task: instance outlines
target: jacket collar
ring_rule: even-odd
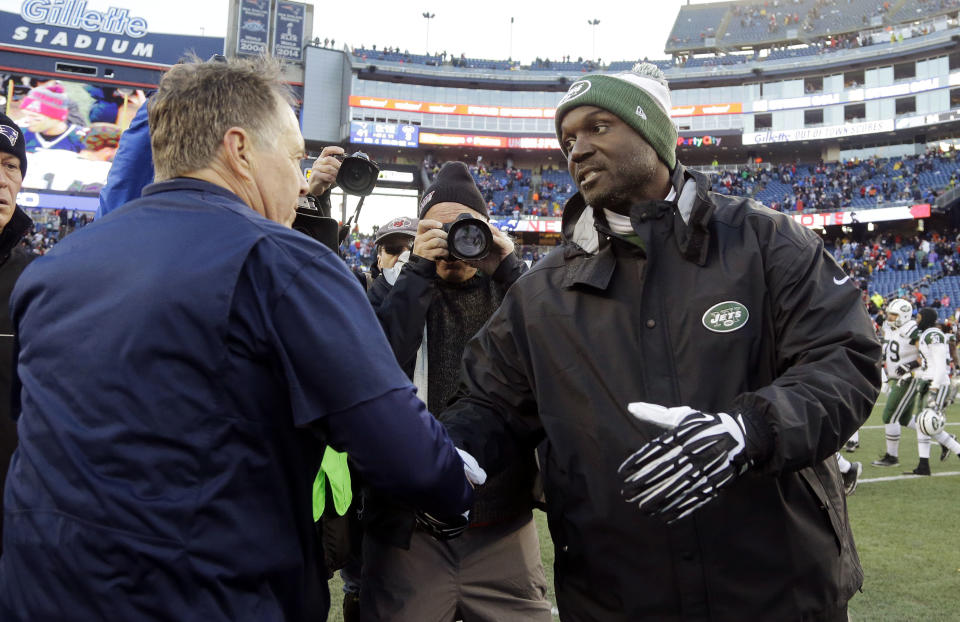
[[[694,171],[688,171],[679,162],[672,173],[671,181],[678,197],[671,214],[664,214],[669,207],[666,202],[651,202],[631,211],[632,220],[666,217],[671,218],[674,237],[681,255],[686,259],[701,266],[705,265],[709,249],[709,224],[715,208],[709,197],[710,185],[708,178]],[[562,235],[565,241],[570,243],[565,251],[567,272],[563,281],[563,286],[585,285],[604,290],[608,285],[617,261],[609,245],[610,232],[600,219],[595,218],[593,208],[586,204],[582,194],[578,192],[567,201],[564,207],[562,221]]]
[[[33,220],[17,205],[10,220],[0,233],[0,262],[5,262],[13,250],[33,227]]]
[[[206,192],[216,194],[242,202],[242,200],[233,192],[223,187],[204,180],[186,177],[178,177],[167,180],[150,184],[145,187],[142,192],[142,197],[164,192],[186,190],[193,190]]]

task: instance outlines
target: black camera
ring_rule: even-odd
[[[378,180],[380,169],[365,153],[359,151],[349,156],[334,155],[341,163],[336,180],[337,185],[347,194],[359,196],[366,196],[372,193]]]
[[[455,258],[463,260],[480,260],[486,257],[493,246],[492,234],[486,222],[467,213],[462,213],[451,223],[444,224],[443,228],[447,233],[447,243],[449,255]]]
[[[340,226],[337,220],[329,216],[329,209],[324,209],[316,198],[309,196],[301,196],[298,200],[295,219],[292,228],[322,243],[336,253],[340,244],[338,236]]]

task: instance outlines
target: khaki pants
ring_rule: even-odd
[[[361,619],[365,621],[404,622],[452,622],[458,611],[464,622],[551,622],[550,603],[545,599],[546,587],[535,523],[525,517],[519,521],[487,527],[473,527],[454,540],[441,542],[418,530],[413,535],[409,551],[385,544],[371,537],[364,538],[361,595]]]

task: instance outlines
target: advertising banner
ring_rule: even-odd
[[[492,136],[488,135],[453,134],[445,134],[420,131],[420,144],[425,145],[462,146],[468,146],[484,148],[505,148],[543,150],[559,150],[559,144],[556,138],[531,136],[521,137]]]
[[[274,18],[274,35],[273,52],[276,57],[290,61],[299,62],[303,61],[304,33],[304,26],[306,15],[306,6],[302,4],[293,2],[277,1]]]
[[[351,107],[431,114],[441,114],[512,118],[549,119],[554,118],[556,107],[542,108],[512,107],[488,105],[454,104],[414,101],[356,95],[351,95],[349,101]],[[694,105],[686,106],[673,106],[671,117],[681,117],[738,114],[742,114],[742,103],[730,103]]]
[[[151,31],[149,22],[142,14],[144,3],[117,0],[117,4],[128,4],[135,9],[112,5],[111,1],[81,0],[21,0],[19,13],[0,11],[0,45],[39,50],[61,54],[81,55],[99,59],[118,60],[154,65],[173,65],[177,62],[190,50],[203,58],[223,51],[223,38],[155,33]]]
[[[743,145],[780,143],[809,140],[833,139],[850,136],[894,131],[894,119],[887,119],[879,121],[872,121],[839,125],[789,130],[744,133],[742,140]]]
[[[821,228],[833,225],[849,225],[858,223],[881,222],[897,220],[910,220],[926,218],[930,218],[931,204],[915,204],[911,205],[850,211],[830,212],[824,212],[813,214],[792,214],[791,216],[795,221],[804,226]]]
[[[264,55],[268,53],[269,35],[270,0],[241,0],[239,8],[238,23],[238,33],[236,54],[253,56]]]

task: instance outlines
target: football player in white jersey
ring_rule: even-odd
[[[950,354],[946,335],[936,326],[937,312],[931,308],[924,308],[918,312],[919,326],[924,329],[919,338],[918,345],[922,363],[915,373],[917,388],[917,404],[925,404],[925,408],[932,409],[942,416],[945,409],[950,388],[948,366],[948,361]],[[918,441],[919,465],[908,474],[920,475],[931,475],[929,463],[931,437],[917,427]],[[932,437],[942,446],[941,461],[951,452],[960,455],[960,443],[945,431],[941,429]],[[915,422],[911,421],[910,427],[915,427]]]
[[[882,458],[873,461],[872,465],[883,467],[899,465],[898,451],[902,425],[909,424],[912,416],[917,387],[912,371],[920,366],[918,342],[922,330],[912,318],[913,308],[910,302],[898,297],[887,304],[886,318],[883,324],[883,340],[884,370],[888,379],[889,393],[882,417],[885,426],[886,452]]]

